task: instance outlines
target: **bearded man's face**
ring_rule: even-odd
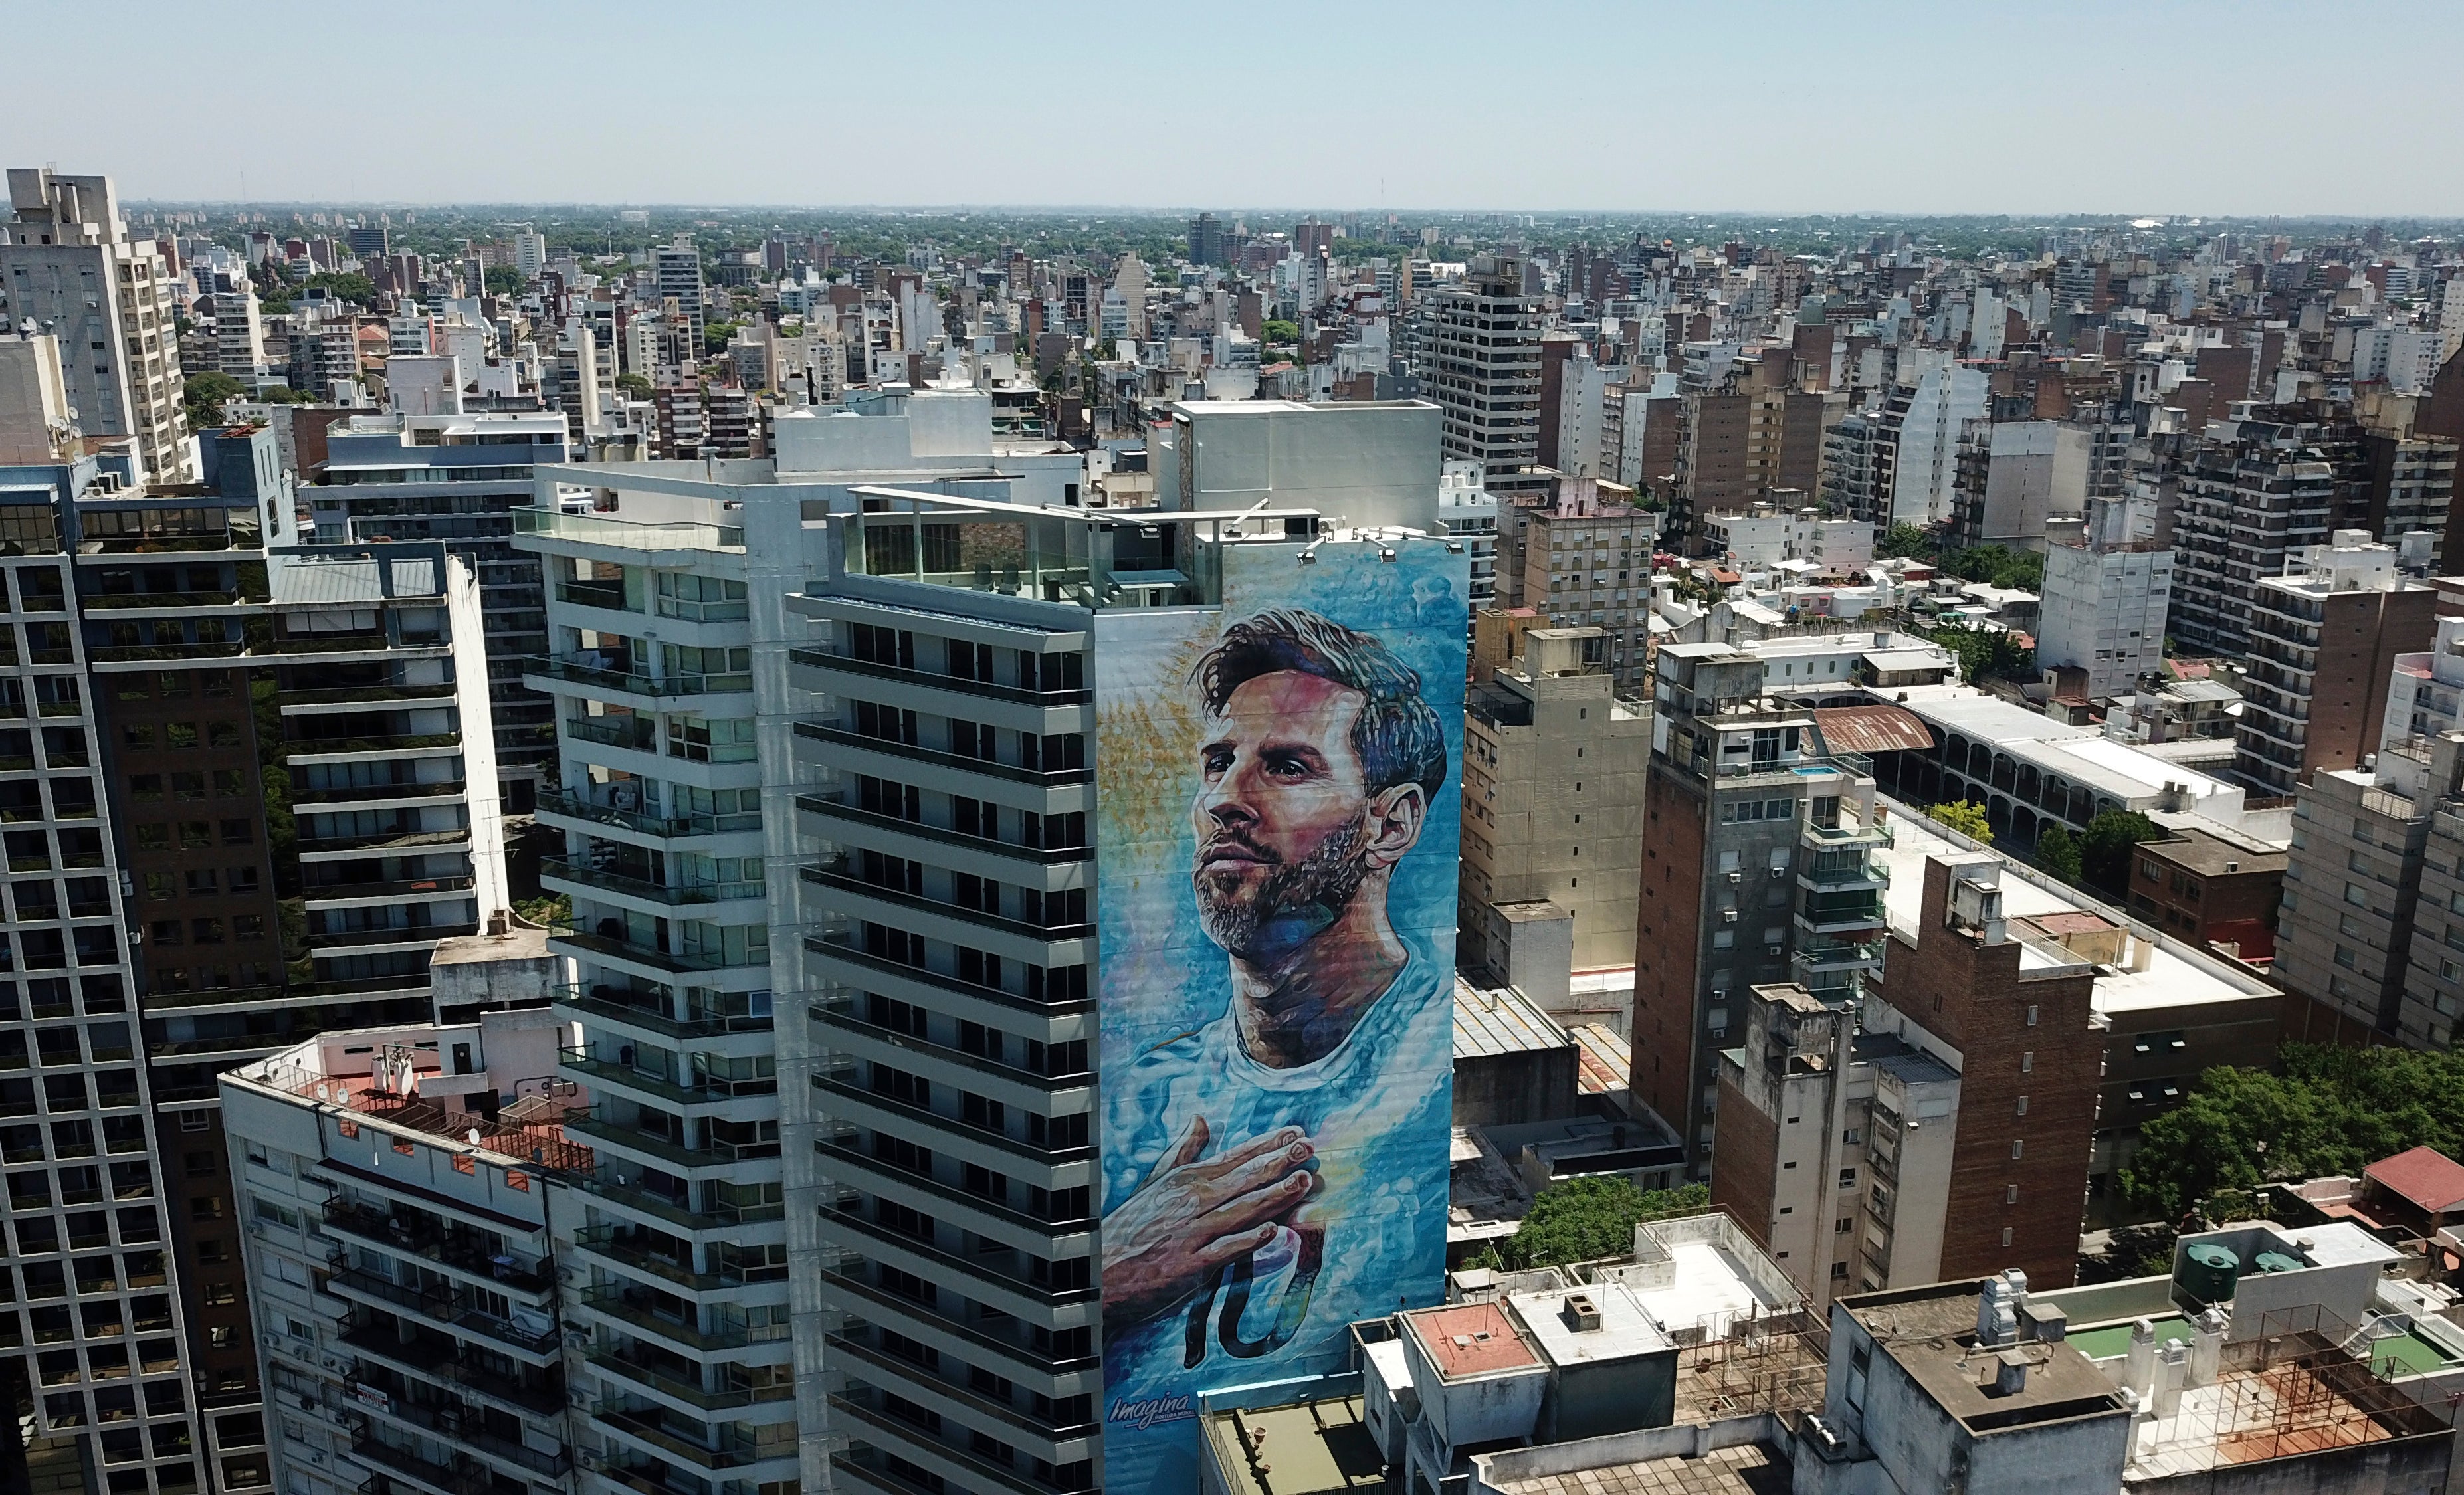
[[[1283,671],[1245,681],[1230,693],[1221,713],[1210,716],[1199,755],[1204,783],[1192,808],[1196,842],[1193,881],[1202,926],[1210,938],[1235,956],[1257,957],[1301,943],[1340,917],[1366,879],[1369,799],[1365,771],[1351,735],[1367,701],[1360,692],[1311,674]]]

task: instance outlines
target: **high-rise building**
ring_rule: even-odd
[[[1223,228],[1216,214],[1200,211],[1192,223],[1189,234],[1191,263],[1200,266],[1223,266],[1229,263]]]
[[[1639,693],[1647,680],[1653,548],[1658,516],[1637,508],[1616,484],[1542,473],[1547,489],[1532,495],[1535,500],[1504,512],[1500,523],[1514,526],[1505,537],[1508,560],[1521,574],[1512,597],[1558,627],[1601,629],[1599,661],[1620,689]]]
[[[2279,576],[2303,548],[2325,543],[2362,478],[2349,425],[2314,407],[2238,407],[2232,418],[2216,422],[2182,454],[2173,524],[2177,556],[2176,599],[2169,627],[2187,648],[2222,654],[2238,654],[2250,648],[2255,587],[2260,579]]]
[[[386,258],[390,253],[390,228],[381,225],[371,226],[364,225],[345,230],[344,242],[354,257],[367,263],[372,263]]]
[[[1956,456],[1968,422],[1986,416],[1989,389],[1985,371],[1967,364],[1947,364],[1928,369],[1914,381],[1903,407],[1895,397],[1892,404],[1899,418],[1893,463],[1889,522],[1927,525],[1948,518],[1955,505]]]
[[[1766,693],[1764,659],[1719,642],[1660,647],[1637,924],[1632,1092],[1680,1131],[1695,1171],[1710,1166],[1720,1051],[1732,1045],[1732,1020],[1747,989],[1793,980],[1834,1006],[1853,997],[1862,974],[1880,965],[1883,878],[1869,858],[1886,840],[1868,762],[1826,748],[1818,713],[1774,699]]]
[[[1482,462],[1485,488],[1507,503],[1546,488],[1546,475],[1530,471],[1537,461],[1540,428],[1540,298],[1524,294],[1524,260],[1513,254],[1479,255],[1462,283],[1431,291],[1435,327],[1425,388],[1444,411],[1443,452],[1447,458]]]
[[[562,462],[568,453],[568,423],[563,415],[480,413],[466,415],[357,415],[327,429],[325,463],[311,470],[302,495],[310,505],[319,539],[331,542],[428,539],[441,543],[473,572],[481,596],[496,770],[510,808],[523,812],[555,754],[552,703],[521,683],[523,661],[547,651],[545,599],[539,561],[513,547],[514,513],[533,493],[535,468]]]
[[[190,483],[199,476],[187,428],[177,334],[177,279],[157,242],[130,236],[108,177],[57,175],[47,168],[10,168],[11,220],[0,224],[0,322],[58,337],[69,402],[87,436],[134,436],[146,481]]]
[[[291,1495],[344,1495],[358,1489],[418,1489],[466,1495],[572,1495],[578,1482],[572,1430],[576,1422],[655,1426],[657,1418],[624,1405],[676,1395],[681,1383],[655,1347],[611,1330],[663,1322],[653,1301],[561,1284],[587,1271],[587,1194],[575,1186],[596,1159],[560,1125],[571,1115],[552,1083],[560,1036],[548,1008],[483,1010],[459,1022],[417,1022],[327,1032],[220,1075],[232,1208],[247,1219],[246,1291],[267,1380],[273,1479]],[[622,1389],[593,1406],[569,1396],[568,1359]],[[777,1379],[735,1389],[731,1405],[786,1395]],[[603,1479],[622,1483],[632,1467],[621,1459],[603,1463]],[[585,1344],[566,1349],[566,1314]]]
[[[1651,716],[1646,702],[1621,698],[1601,656],[1600,629],[1527,628],[1518,654],[1471,691],[1467,710],[1460,935],[1462,963],[1519,988],[1548,1010],[1565,1010],[1572,978],[1631,965]]]
[[[2366,531],[2338,530],[2329,543],[2301,547],[2284,575],[2258,578],[2251,588],[2248,672],[2242,686],[2244,709],[2237,730],[2235,773],[2264,792],[2284,796],[2321,771],[2357,767],[2378,746],[2398,655],[2427,649],[2435,635],[2439,590],[2407,576],[2397,548],[2371,542]]]
[[[657,248],[653,255],[652,294],[663,301],[673,300],[675,313],[690,326],[690,344],[685,356],[691,359],[700,358],[706,325],[703,273],[698,249],[689,235],[678,235],[671,244]]]
[[[742,484],[603,466],[558,474],[602,490],[596,513],[533,512],[521,542],[555,567],[554,654],[535,676],[561,698],[564,784],[539,809],[569,844],[543,880],[575,897],[574,923],[550,942],[581,971],[557,1009],[583,1030],[562,1069],[595,1096],[593,1200],[611,1231],[583,1243],[595,1292],[684,1304],[685,1324],[638,1330],[685,1361],[674,1376],[716,1396],[724,1386],[718,1305],[796,1315],[796,1363],[835,1373],[797,1377],[795,1402],[649,1424],[594,1418],[583,1453],[671,1488],[725,1456],[733,1478],[866,1487],[1090,1489],[1144,1465],[1176,1488],[1190,1423],[1098,1410],[1334,1364],[1340,1325],[1368,1310],[1334,1262],[1366,1264],[1378,1305],[1442,1291],[1444,1022],[1450,1013],[1457,791],[1445,726],[1463,674],[1465,555],[1436,531],[1437,410],[1418,405],[1184,405],[1154,446],[1166,526],[975,489],[958,500],[931,490],[992,466],[991,402],[977,391],[917,391],[845,415],[781,415],[776,469]],[[1249,756],[1230,736],[1251,697],[1177,696],[1226,624],[1247,619],[1211,681],[1340,669],[1388,716],[1410,764],[1371,767],[1393,814],[1357,917],[1396,920],[1410,974],[1376,1003],[1379,1060],[1401,1088],[1371,1174],[1407,1188],[1372,1240],[1333,1199],[1327,1235],[1251,1258],[1234,1281],[1165,1288],[1275,1299],[1289,1321],[1277,1330],[1200,1311],[1199,1349],[1186,1350],[1186,1308],[1126,1295],[1102,1313],[1116,1332],[1150,1320],[1148,1361],[1099,1354],[1095,1219],[1163,1160],[1131,1117],[1177,1119],[1148,1084],[1169,1002],[1221,999],[1191,905],[1192,798],[1219,739],[1245,784]],[[1283,850],[1293,845],[1228,800],[1206,822]],[[1097,1004],[1119,1003],[1130,1050],[1098,1059]],[[1209,1113],[1226,1142],[1275,1112]],[[1377,530],[1320,534],[1309,510]],[[773,1023],[772,995],[795,994],[796,1022]],[[1096,1073],[1120,1076],[1111,1116]]]
[[[2047,671],[2077,670],[2084,675],[2079,690],[2089,700],[2108,699],[2130,692],[2142,675],[2160,668],[2174,567],[2172,551],[2155,543],[2153,509],[2143,500],[2089,499],[2081,538],[2047,546],[2036,649],[2037,664]]]

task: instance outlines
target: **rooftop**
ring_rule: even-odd
[[[2367,1165],[2364,1175],[2371,1181],[2433,1215],[2464,1207],[2464,1166],[2430,1147],[2421,1146]]]
[[[2257,978],[2140,926],[2132,926],[2133,940],[2152,941],[2145,969],[2100,968],[2093,1000],[2098,1013],[2187,1005],[2273,996],[2275,990]],[[1975,862],[1980,854],[1952,842],[1931,819],[1894,803],[1890,820],[1895,831],[1892,843],[1873,848],[1872,860],[1888,868],[1891,880],[1884,896],[1891,928],[1912,938],[1921,922],[1927,859]],[[2046,918],[2086,913],[2107,924],[2130,924],[2126,914],[2101,904],[2087,894],[2055,884],[2006,859],[2002,860],[1999,881],[2006,918],[2043,925]]]
[[[1215,1466],[1234,1495],[1330,1495],[1349,1491],[1382,1491],[1389,1487],[1376,1440],[1363,1422],[1361,1399],[1356,1396],[1257,1409],[1218,1411],[1206,1415],[1203,1425]]]
[[[2183,827],[2169,839],[2142,844],[2141,849],[2154,859],[2168,863],[2203,876],[2248,875],[2283,871],[2288,862],[2286,851],[2277,848],[2255,850],[2196,828]]]
[[[1409,1331],[1417,1337],[1442,1379],[1450,1381],[1536,1370],[1542,1362],[1500,1303],[1485,1302],[1425,1309],[1401,1315]]]
[[[1792,1487],[1793,1466],[1784,1453],[1768,1443],[1754,1442],[1715,1450],[1698,1457],[1673,1456],[1517,1479],[1508,1476],[1504,1459],[1490,1468],[1492,1486],[1503,1495],[1786,1495]]]
[[[1944,1412],[1976,1434],[2083,1418],[2126,1417],[2124,1404],[2113,1382],[2078,1350],[2065,1343],[2027,1342],[1997,1349],[1976,1345],[1979,1283],[1960,1282],[1839,1299],[1838,1304]],[[2007,1354],[2022,1355],[2028,1370],[2019,1390],[1996,1393],[1996,1371]]]
[[[1565,1029],[1516,987],[1481,988],[1458,976],[1455,987],[1454,1061],[1516,1053],[1555,1051],[1567,1047],[1572,1041]]]

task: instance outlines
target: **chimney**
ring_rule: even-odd
[[[1992,1394],[1997,1396],[2014,1396],[2026,1390],[2031,1362],[2025,1353],[2017,1350],[2005,1350],[1994,1357]]]
[[[507,936],[510,932],[509,918],[510,914],[508,910],[499,909],[491,912],[487,922],[487,933],[492,937],[501,938]]]
[[[1597,1330],[1601,1325],[1601,1313],[1595,1301],[1588,1293],[1571,1293],[1563,1300],[1562,1314],[1571,1329],[1576,1331]]]

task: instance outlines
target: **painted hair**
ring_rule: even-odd
[[[1407,782],[1418,782],[1434,801],[1449,769],[1443,731],[1438,715],[1421,696],[1420,678],[1380,640],[1303,609],[1271,609],[1232,624],[1193,672],[1209,713],[1221,715],[1234,691],[1250,680],[1277,672],[1305,672],[1358,693],[1367,700],[1350,734],[1372,795]]]

